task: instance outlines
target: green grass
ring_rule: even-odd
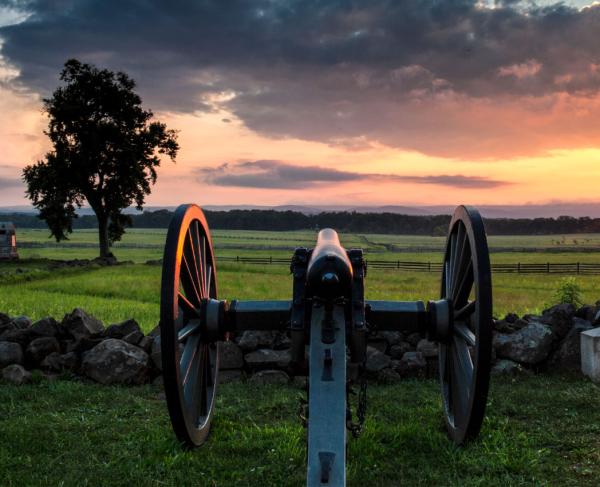
[[[211,436],[205,446],[193,451],[183,451],[176,442],[170,427],[163,397],[156,386],[129,388],[95,386],[66,381],[52,382],[41,381],[33,386],[0,386],[0,472],[3,486],[43,485],[144,486],[303,486],[305,471],[305,432],[296,416],[299,391],[287,386],[255,388],[246,383],[221,385]],[[347,470],[349,486],[507,486],[596,486],[600,477],[600,388],[578,377],[537,377],[493,381],[488,412],[479,440],[463,448],[456,448],[447,438],[443,428],[438,384],[432,381],[407,381],[395,386],[370,386],[366,428],[361,438],[349,442]]]

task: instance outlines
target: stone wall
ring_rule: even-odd
[[[33,369],[49,377],[70,376],[106,384],[142,384],[161,379],[160,337],[157,329],[145,336],[135,320],[131,319],[105,327],[102,322],[80,309],[75,309],[60,321],[48,317],[33,323],[26,316],[12,317],[0,313],[0,361],[1,379],[18,384],[31,380]],[[580,333],[600,325],[600,302],[593,306],[584,306],[578,309],[571,305],[557,305],[538,315],[517,316],[511,313],[501,320],[494,320],[493,374],[512,374],[542,372],[549,370],[580,371]],[[220,382],[228,382],[245,378],[256,383],[284,383],[289,381],[290,341],[285,332],[247,331],[228,342],[221,343],[221,363]],[[366,368],[369,377],[381,382],[390,383],[413,377],[433,377],[437,375],[437,346],[418,333],[382,332],[369,337]]]

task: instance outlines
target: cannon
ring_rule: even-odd
[[[168,410],[175,435],[185,447],[194,448],[206,441],[214,412],[219,370],[219,343],[246,330],[276,330],[288,332],[291,340],[290,374],[307,375],[307,486],[345,486],[346,447],[349,436],[360,433],[366,410],[366,377],[365,366],[368,335],[378,331],[420,332],[437,343],[443,414],[449,438],[459,445],[478,436],[484,418],[489,382],[492,345],[492,308],[491,275],[486,235],[482,218],[474,208],[459,205],[451,219],[443,261],[440,298],[423,303],[394,300],[365,300],[364,289],[367,266],[361,249],[344,249],[333,229],[320,230],[314,249],[298,247],[291,258],[292,294],[290,301],[226,301],[218,298],[216,261],[210,233],[204,214],[198,206],[190,204],[177,207],[167,233],[162,272],[160,318],[163,376]],[[358,405],[353,410],[349,396],[358,387]]]

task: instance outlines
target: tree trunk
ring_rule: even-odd
[[[104,216],[97,215],[98,222],[99,236],[100,254],[100,258],[107,258],[111,256],[109,244],[108,229],[108,218]]]

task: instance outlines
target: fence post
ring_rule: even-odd
[[[270,256],[269,259],[269,264],[270,264],[274,263],[272,261],[272,256]]]
[[[521,272],[521,265],[519,261],[517,264],[517,273],[520,274]]]
[[[547,273],[550,273],[550,264],[548,261],[546,267],[547,269]]]
[[[580,264],[581,263],[577,262],[577,274],[580,274]]]
[[[428,272],[431,272],[431,263],[429,260],[428,265]]]
[[[397,269],[400,269],[400,262],[398,259],[397,264]]]
[[[240,263],[239,262],[239,256],[236,256],[236,262]]]

